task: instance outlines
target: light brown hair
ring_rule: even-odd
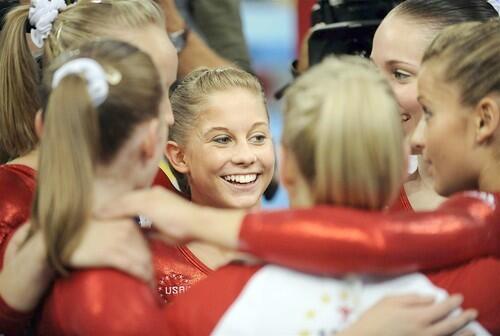
[[[311,69],[297,80],[288,90],[285,97],[283,145],[293,153],[302,175],[309,184],[315,204],[328,204],[369,209],[381,209],[392,201],[401,186],[404,178],[405,156],[403,136],[397,105],[389,86],[369,61],[353,56],[345,56],[338,58],[329,58]]]
[[[447,83],[458,85],[463,103],[472,106],[476,105],[482,98],[491,93],[500,91],[500,19],[495,19],[484,23],[472,22],[452,26],[446,29],[433,41],[424,54],[423,63],[437,62],[441,65],[440,72],[442,79]]]
[[[0,152],[7,153],[10,159],[26,154],[35,148],[38,141],[34,129],[34,118],[41,105],[41,100],[38,92],[39,86],[39,69],[30,51],[26,38],[26,27],[28,23],[29,5],[21,5],[10,11],[6,17],[5,24],[0,35],[0,80],[0,102]],[[45,41],[43,49],[44,64],[48,64],[56,56],[81,44],[101,37],[112,36],[113,32],[144,27],[149,24],[164,26],[164,19],[160,9],[152,0],[102,0],[98,2],[90,0],[81,0],[61,11],[53,24],[51,33]]]
[[[65,55],[47,69],[43,82],[43,96],[45,100],[43,109],[44,131],[40,144],[38,183],[32,213],[32,231],[42,229],[45,236],[49,260],[52,266],[60,273],[65,274],[64,263],[78,244],[90,214],[92,204],[94,171],[97,164],[106,164],[111,162],[139,123],[158,117],[159,107],[163,92],[159,75],[150,57],[136,48],[123,42],[109,41],[100,41],[81,46],[76,56]],[[87,82],[81,75],[73,74],[64,77],[56,87],[52,89],[52,79],[55,71],[67,62],[80,57],[91,58],[99,63],[108,76],[109,90],[106,100],[97,107],[94,107],[87,90]]]

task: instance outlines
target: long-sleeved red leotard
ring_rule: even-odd
[[[279,260],[286,265],[322,272],[331,266],[333,270],[347,270],[349,264],[344,265],[338,260],[344,258],[352,261],[349,255],[356,252],[354,245],[362,249],[354,259],[362,255],[368,257],[372,251],[376,255],[363,262],[353,262],[353,269],[381,271],[388,250],[404,252],[406,248],[417,254],[424,253],[424,263],[419,263],[418,258],[408,262],[412,255],[390,256],[387,268],[393,271],[404,269],[413,270],[419,266],[433,267],[430,256],[426,256],[428,240],[432,240],[428,246],[444,255],[437,257],[437,265],[453,259],[452,263],[475,254],[481,244],[481,253],[497,252],[497,228],[494,224],[500,220],[498,204],[500,197],[482,193],[469,193],[452,198],[436,212],[424,214],[382,214],[337,208],[322,207],[273,215],[267,225],[261,222],[267,215],[254,215],[246,220],[241,236],[247,248],[256,254]],[[188,330],[195,329],[197,336],[212,329],[244,287],[246,283],[259,269],[236,266],[228,266],[238,271],[228,273],[226,268],[214,273],[217,277],[210,276],[167,308],[153,304],[155,295],[146,285],[114,271],[96,270],[74,273],[71,278],[58,281],[47,303],[39,330],[54,335],[71,332],[77,335],[96,334],[119,334],[127,330],[156,335],[177,333],[189,335]],[[465,307],[473,306],[480,311],[479,321],[495,334],[500,332],[500,287],[500,282],[494,280],[500,277],[500,265],[497,259],[485,258],[427,275],[427,278],[436,286],[452,293],[461,292],[465,297]],[[303,258],[296,255],[295,250],[299,247],[316,268],[307,266]],[[430,239],[437,233],[441,237],[444,248],[438,248],[437,240]],[[348,240],[347,249],[335,253],[328,251],[340,249],[343,240]],[[398,236],[408,240],[403,245],[392,243]],[[76,299],[80,303],[79,309],[70,311]],[[283,248],[284,241],[296,248]],[[374,222],[380,228],[374,231],[370,229]],[[378,262],[378,266],[372,268],[368,261]],[[352,225],[357,220],[362,220],[362,225]],[[456,234],[463,231],[468,234],[460,236]],[[194,316],[203,316],[197,321]],[[314,260],[320,256],[320,263]],[[415,249],[420,243],[420,250]]]

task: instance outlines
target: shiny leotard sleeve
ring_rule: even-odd
[[[336,207],[321,206],[309,209],[250,214],[245,217],[240,233],[240,249],[253,254],[266,261],[312,273],[333,275],[354,272],[359,273],[392,274],[420,270],[430,270],[452,265],[487,255],[498,255],[500,247],[500,209],[500,194],[469,192],[453,197],[443,204],[437,211],[424,213],[403,212],[393,213],[372,212]]]
[[[28,219],[30,213],[32,200],[34,194],[35,184],[35,171],[27,166],[19,165],[0,165],[0,247],[3,247],[6,242],[8,237],[20,226]],[[3,255],[0,256],[3,260]]]
[[[4,256],[8,243],[17,229],[28,219],[30,212],[32,199],[35,187],[35,171],[28,167],[20,165],[0,165],[0,269],[2,269]],[[0,297],[0,334],[11,335],[22,335],[29,325],[33,313],[25,313],[16,311],[12,308]]]

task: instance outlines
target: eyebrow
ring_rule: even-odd
[[[418,64],[415,64],[403,61],[394,60],[390,60],[385,63],[385,64],[391,67],[400,66],[402,66],[411,67],[413,71],[414,70],[416,71],[418,68]]]
[[[230,130],[228,128],[224,127],[212,127],[202,134],[206,135],[214,131],[221,131],[228,132],[229,134]],[[253,129],[259,126],[268,126],[268,123],[266,122],[257,122],[252,125],[251,129]]]

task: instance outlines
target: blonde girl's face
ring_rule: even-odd
[[[187,174],[193,202],[223,208],[250,208],[259,204],[261,197],[271,180],[274,171],[275,159],[268,118],[265,105],[260,95],[243,88],[237,88],[218,92],[210,95],[185,146],[185,161],[187,169]]]
[[[477,189],[478,185],[478,165],[482,165],[475,155],[476,141],[472,107],[463,106],[458,88],[452,84],[445,83],[441,80],[439,68],[431,63],[423,67],[418,79],[419,100],[424,108],[424,116],[412,138],[413,145],[422,148],[424,161],[429,167],[428,171],[433,178],[434,188],[440,195],[447,196],[459,191]]]
[[[382,22],[376,32],[374,37],[371,58],[390,83],[399,105],[402,124],[406,135],[410,137],[422,116],[422,109],[417,99],[417,77],[420,69],[422,56],[429,43],[429,35],[420,24],[412,22],[408,18],[395,14],[389,14]],[[418,149],[412,148],[412,154],[420,154]]]

